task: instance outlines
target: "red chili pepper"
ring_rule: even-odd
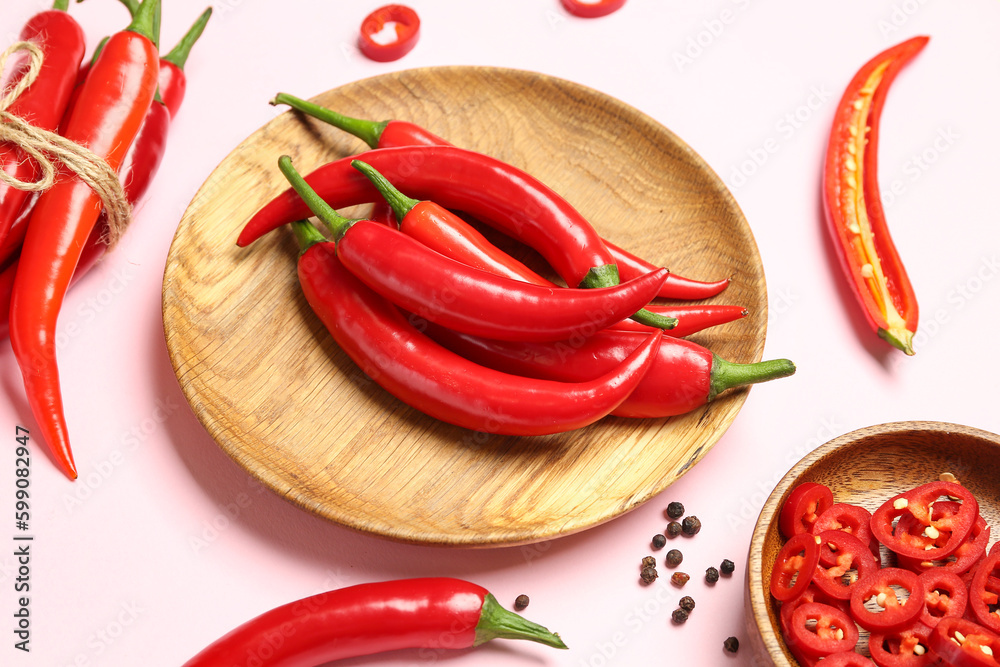
[[[783,633],[788,635],[792,615],[795,609],[802,604],[813,602],[817,602],[836,607],[848,615],[850,612],[849,601],[839,600],[824,593],[814,582],[810,581],[804,591],[795,598],[781,603],[779,613],[779,624]]]
[[[78,176],[66,176],[37,199],[25,239],[12,297],[10,332],[14,353],[22,372],[29,403],[45,441],[60,467],[71,479],[76,477],[63,410],[56,359],[55,330],[60,307],[83,247],[102,210],[101,200]],[[105,160],[113,170],[119,167],[143,120],[157,89],[158,55],[150,37],[152,20],[158,0],[146,0],[129,28],[114,35],[103,50],[84,86],[74,114],[64,135],[66,139],[83,145]]]
[[[11,297],[18,262],[16,257],[13,261],[0,272],[0,338],[4,338],[8,335],[9,327],[9,317]]]
[[[454,578],[419,578],[356,585],[318,594],[277,607],[244,623],[210,645],[185,663],[183,667],[216,667],[220,665],[249,664],[248,657],[256,659],[258,663],[286,667],[313,667],[337,660],[408,648],[468,649],[497,638],[529,640],[560,649],[567,648],[558,635],[502,607],[491,593],[476,584]]]
[[[879,552],[879,545],[871,531],[871,513],[862,506],[846,503],[835,503],[819,515],[812,527],[811,531],[814,535],[827,530],[836,530],[845,532],[854,536],[869,547],[870,552],[878,558]]]
[[[930,665],[932,659],[928,652],[928,645],[931,628],[917,622],[909,627],[893,632],[872,632],[869,637],[869,651],[875,663],[880,667],[921,667]]]
[[[392,4],[381,7],[365,17],[361,25],[358,42],[359,51],[372,60],[384,62],[397,60],[411,51],[419,40],[420,21],[416,11],[404,5]],[[387,37],[386,32],[390,33],[391,39]]]
[[[919,619],[921,623],[929,628],[933,627],[943,618],[956,616],[961,617],[965,612],[969,599],[969,592],[961,578],[957,573],[941,568],[934,568],[919,574],[925,590],[924,607]]]
[[[813,602],[799,605],[791,615],[789,630],[786,636],[786,642],[794,653],[800,653],[815,658],[854,649],[859,639],[859,631],[851,617],[836,607],[820,603]]]
[[[516,281],[473,268],[438,253],[400,232],[370,221],[349,220],[340,216],[309,187],[291,164],[291,159],[283,155],[278,162],[281,171],[312,210],[335,236],[338,256],[343,265],[369,287],[397,305],[430,320],[466,333],[504,340],[540,341],[566,339],[586,328],[600,329],[633,313],[652,298],[666,274],[666,270],[623,284],[598,289],[574,289],[547,287]]]
[[[813,582],[825,593],[834,599],[849,600],[857,582],[879,569],[880,563],[870,552],[868,546],[852,535],[842,531],[823,531],[817,535],[821,541],[820,550],[820,562],[813,577]],[[845,575],[851,570],[856,571],[857,579],[844,580]]]
[[[813,535],[806,533],[800,533],[789,539],[780,550],[773,566],[770,582],[770,594],[780,602],[786,602],[799,596],[808,588],[818,565],[820,552],[819,545]]]
[[[853,651],[843,651],[823,657],[823,667],[875,667],[875,663],[871,659]]]
[[[161,100],[169,108],[171,119],[176,116],[182,104],[186,92],[187,78],[184,69],[192,48],[201,36],[212,14],[212,6],[202,13],[172,50],[160,58],[159,81],[159,92]]]
[[[779,529],[784,536],[789,538],[800,533],[809,533],[819,516],[834,504],[832,491],[825,485],[813,482],[804,482],[795,487],[783,504],[779,516]]]
[[[562,0],[562,5],[573,15],[584,18],[595,18],[605,16],[618,10],[625,4],[625,0]]]
[[[484,368],[436,344],[412,326],[395,306],[368,288],[340,263],[338,249],[307,222],[295,222],[292,226],[303,250],[299,257],[298,276],[307,301],[344,352],[373,380],[400,400],[434,418],[471,430],[507,435],[539,435],[563,432],[589,425],[610,413],[634,390],[651,365],[662,337],[659,332],[647,338],[647,343],[608,374],[586,382],[564,383],[519,377]]]
[[[930,664],[951,667],[997,667],[1000,663],[997,659],[1000,655],[1000,637],[992,632],[972,621],[960,618],[945,618],[937,624],[928,637],[928,647],[932,655],[937,661]]]
[[[923,583],[915,573],[899,568],[887,567],[875,571],[860,579],[856,584],[851,596],[851,614],[856,622],[867,630],[890,632],[904,628],[919,617],[924,605],[915,602],[924,600]],[[914,600],[915,604],[907,604],[906,599],[900,600],[896,591],[897,587],[908,592],[908,598]],[[874,608],[882,610],[876,611],[868,608],[865,603],[876,597]]]
[[[969,587],[969,608],[975,620],[984,627],[995,633],[1000,634],[1000,551],[989,556],[978,566]]]
[[[515,375],[565,382],[586,381],[608,372],[644,343],[650,334],[609,329],[581,331],[579,336],[565,341],[532,343],[502,341],[462,334],[412,315],[411,323],[441,345],[481,365]],[[726,390],[791,375],[796,369],[789,360],[776,360],[747,364],[730,363],[692,341],[664,336],[652,368],[624,402],[613,411],[614,416],[637,418],[659,418],[683,414],[709,403]]]
[[[272,105],[285,104],[362,139],[372,149],[422,145],[427,146],[452,146],[449,142],[414,123],[399,120],[373,121],[345,116],[327,108],[285,93],[280,93],[271,101]],[[703,283],[671,272],[657,296],[670,299],[697,300],[715,296],[729,285],[730,279]],[[616,263],[620,280],[630,280],[661,268],[632,254],[602,238],[602,240],[611,257]],[[373,219],[380,220],[389,215],[388,209],[376,201],[376,208],[372,215]],[[240,245],[249,244],[250,239]]]
[[[674,328],[665,331],[668,335],[678,338],[685,337],[709,328],[744,318],[748,313],[747,309],[741,306],[717,304],[683,306],[665,305],[661,306],[653,305],[646,305],[647,310],[661,317],[677,319],[678,323]],[[650,331],[651,327],[630,319],[626,319],[610,326],[611,329],[633,331]],[[671,279],[669,274],[667,280]]]
[[[32,42],[42,50],[43,61],[36,80],[8,107],[7,112],[28,122],[40,129],[52,131],[57,128],[74,86],[79,68],[85,52],[86,42],[82,28],[67,12],[68,0],[56,0],[52,10],[40,12],[27,21],[20,33],[20,41]],[[41,173],[38,164],[11,143],[0,144],[0,168],[14,178],[23,181],[34,181]],[[0,182],[0,245],[4,241],[9,229],[29,201],[29,193]],[[28,68],[23,68],[10,79],[11,86],[22,79]],[[0,263],[7,260],[13,253],[0,254]]]
[[[912,341],[918,322],[918,306],[912,286],[888,230],[881,204],[877,178],[877,151],[879,119],[889,86],[902,67],[926,45],[929,37],[915,37],[884,51],[864,65],[854,76],[840,101],[829,140],[824,167],[824,204],[828,226],[844,272],[869,323],[880,337],[909,355],[913,355]]]
[[[896,555],[901,566],[919,573],[931,570],[946,570],[961,575],[967,571],[983,558],[990,539],[991,528],[980,514],[976,519],[967,539],[945,558],[939,560],[919,559]],[[926,527],[918,523],[911,515],[907,514],[900,517],[895,529],[897,533],[909,534],[922,537]],[[950,515],[959,512],[960,504],[953,501],[936,501],[933,506],[932,515],[936,521],[946,514]],[[939,547],[944,545],[950,535],[943,532],[936,540],[925,542]]]
[[[937,481],[918,486],[904,493],[898,494],[885,502],[873,513],[871,524],[872,531],[876,538],[890,550],[904,557],[921,561],[933,561],[948,557],[968,538],[975,524],[979,511],[978,503],[973,495],[961,485],[950,482]],[[901,522],[904,515],[911,515],[917,525],[934,528],[936,532],[947,534],[943,546],[936,546],[939,537],[931,537],[924,534],[924,530],[895,530],[893,523],[898,517]],[[961,499],[961,506],[957,512],[932,519],[932,504],[943,497],[952,497]]]

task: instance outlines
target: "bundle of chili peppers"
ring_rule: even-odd
[[[588,425],[610,414],[631,417],[664,417],[686,413],[709,402],[725,390],[790,375],[796,367],[785,359],[746,364],[732,363],[681,337],[746,315],[745,309],[731,305],[649,305],[656,298],[701,300],[721,293],[729,280],[702,282],[675,275],[608,243],[563,197],[523,170],[484,154],[460,148],[414,124],[403,121],[372,122],[347,117],[283,93],[271,103],[285,103],[363,138],[372,150],[328,163],[303,177],[285,156],[278,165],[292,186],[269,202],[246,223],[236,243],[244,247],[273,229],[291,223],[301,248],[297,271],[306,299],[341,347],[372,378],[399,399],[433,417],[473,430],[510,435],[534,435],[560,432]],[[567,286],[546,279],[494,245],[456,210],[538,251]],[[374,203],[369,220],[349,220],[335,209]],[[306,220],[315,215],[329,231],[326,236]]]
[[[54,7],[31,18],[20,35],[24,41],[37,42],[43,59],[40,73],[8,111],[89,151],[116,173],[124,199],[132,206],[144,195],[163,157],[170,122],[182,105],[186,83],[183,67],[211,14],[211,8],[202,14],[176,47],[162,56],[158,51],[160,0],[124,1],[133,16],[130,25],[101,42],[90,61],[83,64],[85,45],[83,29],[68,15],[68,0],[56,0]],[[35,197],[18,188],[0,184],[0,334],[9,336],[23,377],[29,405],[57,465],[72,480],[77,475],[64,414],[56,356],[55,335],[59,311],[68,288],[109,249],[110,238],[122,231],[111,228],[103,200],[79,174],[58,167],[54,183]],[[27,183],[38,177],[39,165],[20,146],[5,144],[0,148],[4,171]]]
[[[856,504],[836,502],[830,487],[809,481],[794,488],[781,508],[779,530],[788,539],[777,555],[770,581],[771,596],[780,603],[780,623],[786,646],[802,665],[877,665],[881,667],[916,665],[963,667],[967,665],[1000,666],[1000,545],[987,550],[991,534],[974,494],[956,482],[944,479],[926,483],[888,498],[873,513]],[[862,655],[859,628],[869,631],[867,650],[871,660]],[[888,551],[884,559],[880,551],[880,544]]]

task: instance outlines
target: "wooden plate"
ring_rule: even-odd
[[[166,341],[179,383],[198,418],[217,443],[254,477],[290,501],[340,524],[399,540],[444,545],[504,545],[533,542],[582,530],[613,518],[654,496],[697,462],[722,435],[746,399],[746,390],[721,396],[708,407],[678,418],[655,420],[609,419],[572,433],[530,439],[492,436],[442,424],[402,404],[361,373],[333,342],[302,297],[295,278],[296,245],[289,230],[276,231],[244,250],[234,242],[246,219],[287,185],[276,167],[280,154],[290,154],[303,174],[330,160],[363,150],[361,142],[335,129],[288,111],[253,133],[216,168],[186,209],[169,252],[163,286],[163,312]],[[761,358],[767,317],[764,275],[752,233],[728,190],[698,155],[667,129],[624,103],[577,84],[530,72],[478,67],[448,67],[403,71],[356,82],[317,96],[314,101],[353,116],[377,119],[398,118],[417,122],[456,144],[488,153],[527,170],[564,195],[610,240],[686,276],[708,281],[734,274],[735,281],[717,301],[746,305],[751,315],[696,338],[727,359],[747,363]]]
[[[994,528],[993,541],[1000,521],[1000,435],[956,424],[933,422],[898,422],[868,427],[846,434],[821,446],[805,457],[786,474],[765,503],[755,527],[749,551],[746,602],[747,629],[753,651],[760,663],[784,667],[799,665],[781,640],[778,617],[779,605],[772,600],[768,590],[773,563],[783,543],[776,518],[791,489],[803,482],[817,482],[831,487],[835,501],[857,504],[873,511],[891,496],[924,483],[937,480],[942,473],[950,472],[977,497],[982,517]],[[858,648],[867,655],[867,633],[863,631]],[[883,564],[889,556],[883,552]]]

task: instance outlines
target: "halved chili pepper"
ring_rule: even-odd
[[[71,95],[86,47],[85,35],[79,23],[67,12],[68,0],[56,0],[52,9],[38,13],[28,20],[20,32],[19,41],[31,42],[41,49],[43,60],[34,82],[12,103],[7,112],[30,123],[36,128],[52,131],[56,129]],[[41,173],[38,164],[12,143],[5,143],[0,146],[0,168],[13,178],[27,182],[34,181]],[[0,182],[0,244],[2,244],[11,226],[30,200],[31,193]],[[8,85],[13,86],[27,74],[27,68],[23,68],[11,77]],[[6,253],[0,257],[0,263],[8,259],[14,253]]]
[[[706,348],[688,340],[664,336],[652,368],[624,402],[613,411],[614,416],[636,418],[661,418],[687,413],[714,400],[725,390],[788,376],[794,373],[796,367],[790,361],[781,359],[747,364],[732,363],[719,357]],[[609,329],[591,332],[565,341],[532,343],[501,341],[462,334],[411,315],[410,322],[444,347],[480,364],[506,373],[556,381],[577,382],[591,379],[609,371],[645,342],[648,333]]]
[[[302,249],[298,263],[298,276],[307,301],[340,347],[369,377],[401,401],[434,418],[471,430],[506,435],[540,435],[564,432],[591,424],[609,414],[634,390],[653,363],[662,336],[660,332],[648,337],[646,343],[609,373],[586,382],[565,383],[519,377],[487,369],[436,344],[412,326],[396,307],[367,287],[340,263],[339,249],[308,222],[298,221],[292,225]]]
[[[925,571],[919,575],[925,589],[924,608],[919,618],[920,622],[931,629],[943,618],[955,616],[960,617],[965,613],[969,599],[969,592],[961,578],[956,572],[940,568],[934,568]]]
[[[567,646],[557,634],[502,607],[493,595],[481,586],[455,578],[416,578],[356,585],[321,593],[279,606],[240,625],[184,663],[184,667],[213,667],[247,662],[247,657],[270,656],[258,664],[292,667],[312,667],[337,660],[408,648],[469,649],[497,638],[528,640],[564,650]]]
[[[627,283],[598,289],[573,289],[541,286],[501,277],[466,265],[438,253],[399,231],[370,221],[349,220],[340,216],[309,187],[294,168],[286,155],[278,160],[281,171],[315,214],[334,234],[341,263],[368,286],[397,305],[430,320],[466,333],[504,340],[562,340],[590,329],[598,330],[633,313],[652,298],[666,274],[664,270]]]
[[[913,38],[884,51],[864,65],[851,80],[837,108],[824,163],[824,185],[823,198],[827,224],[843,270],[868,322],[880,337],[909,355],[914,353],[912,342],[918,319],[918,305],[912,286],[888,230],[881,204],[877,178],[877,151],[879,120],[889,86],[902,67],[925,46],[929,38],[921,36]]]
[[[851,614],[857,623],[867,630],[889,632],[904,628],[918,618],[923,609],[924,591],[923,584],[918,575],[908,570],[892,567],[879,569],[860,579],[856,584],[851,596]],[[896,588],[907,591],[908,596],[900,599]]]
[[[809,533],[818,516],[834,504],[832,491],[825,485],[814,482],[804,482],[797,485],[791,492],[783,504],[779,514],[779,530],[787,539],[801,533]]]
[[[813,577],[813,583],[833,599],[849,600],[856,584],[881,566],[871,553],[867,545],[854,536],[842,531],[831,530],[821,532],[816,536],[821,540],[820,549],[820,560]]]
[[[770,593],[777,601],[786,602],[795,598],[807,589],[818,566],[820,550],[815,536],[807,533],[800,533],[789,539],[779,552],[774,563],[770,580]]]
[[[11,307],[10,336],[16,358],[21,369],[28,400],[45,442],[62,470],[73,480],[76,476],[63,410],[56,357],[55,330],[59,311],[83,246],[102,210],[101,199],[78,176],[64,176],[37,199],[29,223],[16,276]],[[158,0],[145,0],[134,21],[124,30],[112,36],[87,78],[74,114],[64,135],[66,139],[83,145],[105,160],[113,170],[119,167],[143,120],[156,92],[158,65],[158,55],[151,39],[152,21]]]
[[[1000,634],[1000,552],[995,552],[979,564],[969,586],[969,608],[977,622],[994,633]]]
[[[941,620],[934,628],[928,638],[928,647],[933,657],[939,661],[930,664],[948,667],[997,667],[1000,663],[1000,637],[987,629],[972,621],[961,618],[950,617]]]
[[[800,653],[815,658],[822,657],[835,653],[851,650],[856,646],[859,636],[858,628],[848,614],[833,606],[815,602],[799,605],[792,614],[786,641],[793,653]]]
[[[430,146],[438,145],[451,146],[449,142],[419,125],[401,120],[374,121],[349,117],[322,106],[285,93],[280,93],[269,103],[273,105],[284,104],[349,133],[361,139],[372,149],[421,145]],[[671,299],[696,300],[709,298],[723,291],[730,284],[730,279],[706,282],[690,279],[671,272],[657,296]],[[617,246],[606,239],[602,239],[605,246],[617,266],[620,280],[630,280],[661,268]],[[377,201],[373,218],[381,220],[388,210]]]
[[[877,558],[879,557],[879,544],[872,533],[870,524],[872,515],[867,509],[859,505],[847,503],[835,503],[820,513],[813,524],[811,531],[814,535],[827,530],[839,530],[853,535],[869,547],[870,552]]]
[[[605,16],[618,10],[625,4],[625,0],[562,0],[562,5],[573,15],[584,18],[595,18]]]
[[[934,481],[917,487],[888,499],[873,513],[871,524],[872,532],[878,540],[890,550],[906,558],[927,561],[939,560],[948,557],[968,538],[975,524],[979,511],[978,503],[972,493],[960,485],[952,482]],[[938,533],[946,533],[946,540],[942,546],[935,546],[940,535],[932,536],[919,534],[912,530],[898,530],[898,523],[894,526],[893,521],[908,514],[912,515],[917,524],[932,528]],[[932,505],[940,498],[957,498],[962,502],[957,512],[932,518]]]
[[[908,627],[892,632],[872,632],[869,637],[868,648],[874,662],[880,667],[925,667],[931,665],[933,659],[928,650],[929,636],[932,629],[919,622],[915,622]]]
[[[361,25],[358,41],[359,50],[367,57],[377,62],[387,62],[397,60],[411,51],[419,40],[420,30],[420,20],[416,12],[408,6],[396,4],[390,4],[377,9],[365,17]]]
[[[966,541],[944,558],[935,560],[913,558],[896,554],[901,566],[919,573],[931,570],[943,569],[961,575],[983,558],[990,539],[991,528],[980,514],[976,519],[972,529]],[[900,518],[895,528],[896,532],[915,534],[927,539],[927,545],[943,546],[949,537],[948,533],[941,533],[935,541],[920,533],[926,532],[926,528],[907,513]],[[959,511],[961,505],[957,502],[938,500],[933,505],[932,517],[937,520],[945,514],[953,514]]]

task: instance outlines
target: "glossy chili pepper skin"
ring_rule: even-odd
[[[823,199],[827,226],[843,272],[869,324],[879,336],[908,355],[913,355],[912,341],[917,326],[919,309],[913,288],[889,232],[880,199],[877,176],[877,148],[880,116],[890,84],[898,73],[927,43],[928,37],[915,37],[884,51],[863,66],[848,85],[837,109],[828,145],[824,166]]]
[[[502,608],[487,590],[473,583],[454,578],[419,578],[361,584],[318,594],[273,609],[244,623],[216,641],[185,663],[184,667],[216,667],[247,663],[248,656],[266,656],[258,664],[273,667],[317,667],[332,661],[408,648],[457,649],[472,648],[495,638],[525,639],[564,649],[565,645],[559,637],[542,627]],[[274,642],[275,635],[283,641]]]
[[[21,369],[28,400],[45,442],[62,470],[73,480],[76,476],[65,420],[56,360],[55,333],[59,310],[85,243],[103,208],[100,198],[79,177],[63,174],[52,188],[41,195],[35,204],[21,253],[11,305],[10,337],[16,358]],[[150,38],[131,27],[116,34],[109,40],[86,82],[64,137],[83,145],[105,160],[112,169],[117,169],[140,127],[157,89],[158,55]]]
[[[577,17],[586,18],[596,18],[605,16],[614,12],[624,6],[626,0],[601,0],[586,2],[579,0],[562,0],[562,4],[566,10]]]
[[[662,335],[658,332],[611,372],[578,384],[518,377],[483,367],[440,346],[414,328],[395,306],[368,288],[340,263],[337,250],[332,242],[315,242],[299,257],[298,277],[307,301],[344,352],[377,383],[406,404],[434,418],[471,430],[504,435],[540,435],[564,432],[592,424],[610,413],[635,389],[654,360]]]
[[[71,95],[86,47],[85,35],[78,22],[65,11],[58,8],[38,13],[27,21],[20,33],[20,40],[34,43],[41,48],[44,58],[37,78],[14,102],[7,111],[41,129],[53,131],[58,125]],[[0,244],[2,244],[10,228],[31,198],[29,193],[0,182]],[[7,143],[0,145],[0,168],[19,181],[34,181],[40,173],[37,163],[26,157],[16,146]],[[9,252],[0,256],[0,263],[13,254]],[[19,80],[27,70],[22,69],[13,80]]]
[[[371,148],[386,148],[421,145],[432,146],[437,145],[452,146],[448,141],[416,124],[400,120],[373,121],[346,116],[330,109],[285,93],[280,93],[271,101],[271,105],[284,104],[349,133],[361,139]],[[695,280],[671,273],[657,295],[662,298],[690,300],[706,299],[718,294],[729,285],[730,279],[706,282]],[[620,280],[629,280],[661,268],[630,253],[604,239],[603,243],[616,263]],[[386,206],[376,200],[371,218],[389,222],[391,214]]]
[[[612,412],[615,416],[638,418],[662,418],[687,413],[713,400],[722,392],[731,388],[791,375],[796,368],[789,360],[775,360],[749,364],[737,364],[723,360],[709,350],[690,341],[665,336],[650,370],[630,395]],[[564,382],[578,382],[591,379],[609,371],[641,346],[649,334],[639,332],[607,330],[594,332],[590,335],[553,343],[506,342],[462,334],[411,315],[411,322],[439,344],[475,362],[506,373]]]

